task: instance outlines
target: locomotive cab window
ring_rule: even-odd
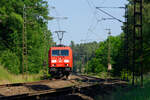
[[[61,50],[61,56],[69,56],[69,51],[67,50]]]
[[[52,56],[69,56],[69,50],[52,50]]]
[[[59,56],[59,50],[52,50],[52,56]]]

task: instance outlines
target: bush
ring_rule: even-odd
[[[19,69],[20,65],[19,57],[17,56],[15,56],[17,55],[9,50],[5,50],[7,51],[3,51],[0,56],[0,62],[3,66],[4,65],[5,68],[9,70],[8,71],[15,74],[19,74],[20,73]]]
[[[97,65],[97,67],[95,69],[95,73],[105,72],[103,71],[105,71],[105,67],[101,64]]]

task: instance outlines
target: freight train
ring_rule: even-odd
[[[48,60],[49,64],[48,68],[49,66],[49,74],[51,74],[51,76],[55,78],[57,77],[62,78],[60,77],[66,76],[67,79],[68,77],[72,71],[73,64],[73,60],[72,49],[70,47],[66,46],[57,46],[59,47],[55,46],[57,47],[51,47],[49,50],[49,58]]]

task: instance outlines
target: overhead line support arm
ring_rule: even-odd
[[[109,16],[117,20],[118,20],[118,21],[123,23],[123,21],[113,16],[105,11],[99,8],[102,8],[100,7],[96,7],[96,9],[97,9]]]

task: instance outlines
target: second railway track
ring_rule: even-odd
[[[21,100],[27,100],[25,99],[32,100],[49,100],[47,99],[52,98],[61,95],[65,95],[80,92],[87,91],[85,90],[91,89],[95,87],[102,86],[103,83],[104,85],[104,80],[97,78],[93,77],[89,77],[85,75],[72,75],[71,78],[71,80],[45,80],[37,82],[21,83],[10,84],[0,85],[0,100]]]

